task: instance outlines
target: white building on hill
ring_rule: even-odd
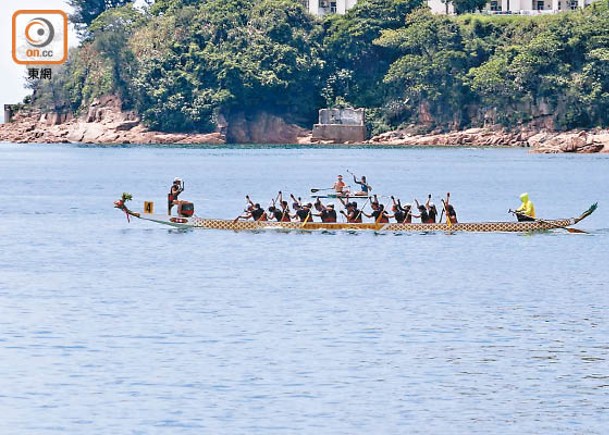
[[[334,13],[343,14],[348,10],[352,8],[357,2],[357,0],[299,0],[309,11],[312,15],[322,15]]]
[[[514,14],[531,15],[547,13],[556,13],[585,7],[596,0],[490,0],[484,9],[484,12],[495,14]],[[323,15],[333,13],[343,14],[357,3],[357,0],[299,0],[309,11],[312,15]],[[450,14],[454,13],[453,5],[449,1],[448,5],[441,0],[427,0],[427,4],[434,13],[446,13]]]

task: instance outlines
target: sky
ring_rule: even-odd
[[[18,103],[30,92],[23,87],[24,83],[24,77],[27,71],[25,65],[18,65],[13,61],[11,52],[12,46],[12,17],[14,12],[18,10],[34,9],[43,10],[53,10],[58,9],[70,14],[72,11],[64,0],[0,0],[0,108],[5,104]],[[78,44],[77,38],[73,28],[70,28],[69,41],[70,46],[74,46]],[[0,110],[0,120],[3,121],[4,111]]]

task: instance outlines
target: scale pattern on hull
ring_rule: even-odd
[[[574,224],[576,220],[572,219],[553,220],[530,222],[497,222],[461,223],[449,225],[445,223],[427,224],[406,224],[392,223],[386,224],[364,223],[360,224],[338,223],[321,223],[277,222],[235,221],[218,219],[204,219],[196,217],[190,220],[190,225],[208,229],[242,231],[265,230],[269,229],[317,231],[322,230],[332,231],[337,230],[358,231],[365,230],[399,232],[459,231],[474,232],[524,232],[546,230],[566,227]]]

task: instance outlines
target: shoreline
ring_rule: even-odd
[[[242,142],[262,145],[285,144],[319,146],[377,146],[400,147],[513,147],[529,148],[530,153],[609,153],[609,129],[578,130],[555,132],[542,129],[526,128],[511,130],[496,127],[482,128],[473,128],[445,133],[412,134],[405,130],[390,131],[373,137],[361,143],[338,143],[312,137],[312,131],[281,122],[274,124],[266,141],[264,135],[254,142]],[[36,143],[40,144],[63,143],[114,145],[135,144],[196,144],[218,145],[229,144],[225,135],[218,132],[205,134],[197,133],[169,133],[150,130],[144,127],[134,112],[123,112],[114,104],[100,104],[91,107],[87,115],[79,118],[64,115],[35,112],[18,112],[11,123],[0,124],[0,142],[13,143]],[[278,124],[285,131],[277,133]]]

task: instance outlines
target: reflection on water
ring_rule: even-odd
[[[283,186],[310,188],[348,168],[363,172],[380,192],[392,189],[421,197],[430,191],[438,196],[450,188],[464,218],[498,219],[526,187],[545,216],[575,215],[603,196],[608,159],[581,155],[582,159],[530,156],[519,150],[443,150],[154,148],[40,147],[1,146],[0,177],[5,187],[18,183],[19,195],[7,188],[2,192],[0,270],[0,433],[183,433],[602,433],[609,422],[608,275],[605,266],[609,215],[601,199],[598,211],[581,225],[591,236],[555,232],[531,235],[505,234],[410,234],[270,232],[248,233],[169,229],[139,221],[128,224],[111,204],[125,190],[136,198],[162,200],[169,181],[179,174],[187,180],[186,192],[211,216],[231,217],[242,208],[245,192],[264,199]]]

